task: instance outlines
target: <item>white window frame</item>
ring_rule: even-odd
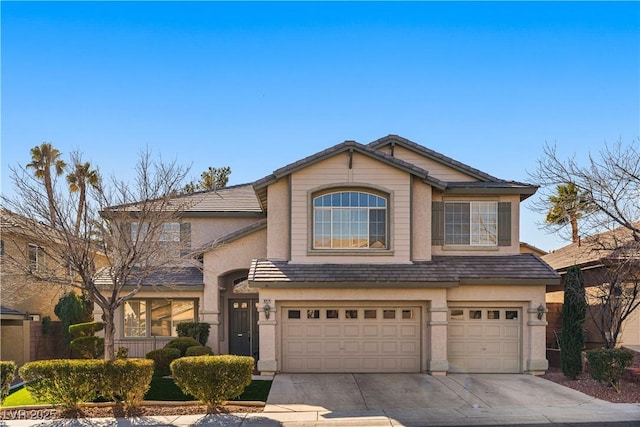
[[[312,199],[312,249],[317,251],[334,250],[346,251],[361,250],[389,250],[389,196],[359,189],[341,189],[315,195]],[[381,212],[384,219],[382,226],[382,231],[377,227],[378,234],[372,233],[372,228],[376,226],[372,221],[373,211]],[[351,202],[352,194],[358,195],[359,202]],[[334,229],[338,227],[345,227],[339,240],[339,232]],[[346,205],[341,204],[347,193],[349,200]],[[328,239],[328,245],[317,244],[322,240]],[[372,241],[376,237],[384,238],[384,243],[379,239]],[[336,245],[336,241],[342,241],[344,245]],[[328,199],[336,197],[329,204]],[[341,221],[342,217],[346,221]]]
[[[444,205],[444,217],[445,223],[444,244],[447,246],[471,246],[494,247],[498,247],[498,201],[446,201]],[[454,205],[468,205],[468,223],[462,222],[456,224],[451,222],[456,220],[455,213],[448,210]],[[451,228],[456,228],[456,226],[461,227],[462,231],[455,234],[451,232]],[[463,222],[467,218],[462,218]]]
[[[45,249],[37,244],[29,243],[28,248],[29,266],[32,271],[42,271],[46,268],[45,259]]]

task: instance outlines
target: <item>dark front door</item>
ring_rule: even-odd
[[[245,299],[229,299],[229,354],[251,356],[258,360],[259,342],[259,337],[257,321],[258,321],[258,314],[256,305],[258,301],[257,299]]]

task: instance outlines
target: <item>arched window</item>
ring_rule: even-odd
[[[313,249],[388,249],[387,217],[387,208],[388,202],[387,198],[371,193],[359,191],[340,191],[336,192],[325,193],[313,198]]]

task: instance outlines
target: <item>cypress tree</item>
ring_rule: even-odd
[[[575,380],[582,371],[582,350],[584,346],[584,338],[583,327],[585,319],[587,304],[585,299],[584,280],[580,268],[576,266],[572,266],[567,271],[565,276],[564,291],[564,301],[562,313],[562,331],[560,339],[562,373],[569,379]]]

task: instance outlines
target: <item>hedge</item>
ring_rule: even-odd
[[[146,359],[152,359],[154,362],[156,371],[163,374],[170,374],[170,363],[181,356],[180,350],[175,348],[163,348],[148,352],[145,356]]]
[[[589,365],[589,371],[592,377],[597,381],[611,385],[620,394],[620,381],[626,368],[631,365],[633,358],[633,353],[627,350],[616,348],[612,349],[601,348],[601,349],[590,350],[586,352]]]
[[[77,412],[80,403],[93,401],[97,396],[97,392],[101,387],[101,383],[105,360],[56,359],[52,360],[36,361],[27,363],[19,369],[19,375],[26,383],[26,388],[36,400],[44,401],[52,403],[61,403],[64,409]]]
[[[213,355],[213,352],[211,348],[207,346],[202,346],[200,345],[196,346],[188,347],[185,353],[185,356],[190,357],[188,356],[192,356]]]
[[[254,365],[254,358],[247,356],[220,355],[222,356],[207,356],[185,357],[174,360],[170,366],[175,383],[186,393],[194,396],[208,406],[208,411],[212,411],[223,402],[238,397],[251,382]]]
[[[106,397],[117,402],[121,402],[126,409],[138,407],[143,400],[145,394],[149,388],[153,376],[154,368],[154,361],[145,359],[118,359],[111,361],[106,361],[104,367],[104,373],[102,385],[102,394]]]
[[[184,322],[177,324],[176,329],[179,337],[190,337],[196,339],[202,346],[206,345],[209,335],[210,329],[210,324],[205,322]]]
[[[174,348],[180,350],[180,356],[184,356],[188,348],[194,346],[200,346],[201,344],[196,340],[190,337],[180,337],[173,339],[166,344],[163,348]]]
[[[7,395],[11,384],[14,378],[16,367],[16,363],[12,361],[0,361],[0,404]]]
[[[139,405],[149,387],[153,374],[153,361],[141,359],[125,359],[111,361],[99,360],[57,359],[50,360],[30,362],[19,368],[19,374],[26,382],[26,388],[36,400],[62,404],[64,410],[77,412],[81,403],[94,401],[99,396],[111,399],[122,404],[127,408],[132,408]]]

